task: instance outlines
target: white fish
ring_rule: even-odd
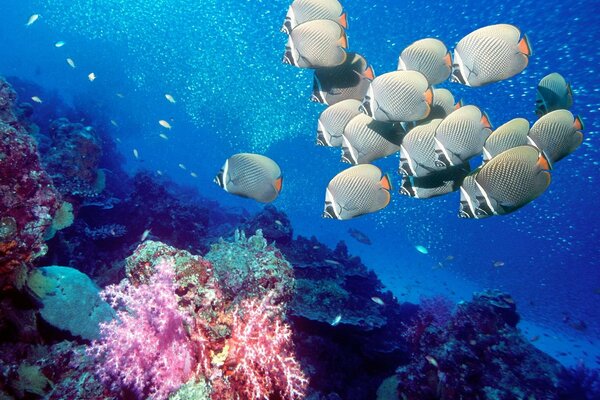
[[[136,159],[139,159],[139,154],[138,150],[134,148],[133,150],[133,154]]]
[[[124,98],[125,96],[121,93],[116,93],[116,96],[120,98]]]
[[[371,297],[371,300],[377,304],[381,306],[385,305],[384,301],[381,298],[377,297],[373,296],[375,297]]]
[[[26,22],[26,27],[28,27],[30,26],[37,21],[40,17],[40,15],[38,14],[34,14],[30,16],[27,23]]]
[[[58,41],[53,45],[57,48],[60,48],[64,46],[67,43],[64,41]]]
[[[169,138],[166,134],[162,133],[158,135],[160,136],[159,137],[165,140],[168,140]]]
[[[176,103],[176,102],[174,98],[171,94],[165,94],[165,98],[171,103]]]
[[[187,170],[186,166],[184,164],[180,163],[178,164],[179,168],[181,168],[183,170]]]
[[[110,122],[113,126],[118,127],[118,123],[114,120],[111,119]]]
[[[68,65],[72,68],[76,68],[75,62],[71,58],[67,58],[66,61]]]
[[[146,240],[148,236],[151,232],[151,229],[146,229],[142,234],[140,240],[142,242]]]
[[[40,97],[36,96],[33,96],[31,97],[32,101],[33,101],[37,103],[42,103],[42,99]]]
[[[342,315],[340,314],[339,313],[331,323],[332,326],[337,326],[340,322],[342,319]]]
[[[198,178],[198,176],[195,172],[191,172],[190,175],[190,176],[194,178]]]
[[[428,252],[429,252],[427,248],[421,245],[416,245],[415,248],[417,251],[423,254],[428,254]]]
[[[165,120],[159,120],[159,124],[163,127],[167,129],[171,129],[173,127]]]
[[[94,72],[90,73],[88,76],[88,80],[89,78],[90,82],[93,82],[96,78],[96,76]]]
[[[160,170],[158,170],[156,171],[157,175],[162,176],[163,174],[164,173]]]

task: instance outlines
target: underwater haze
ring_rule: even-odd
[[[484,109],[495,128],[518,116],[535,123],[536,88],[542,76],[558,71],[571,85],[574,101],[570,111],[585,122],[583,145],[553,167],[551,186],[539,197],[513,213],[479,220],[459,218],[460,191],[427,200],[399,195],[398,153],[373,162],[390,176],[393,187],[391,203],[385,209],[347,221],[322,218],[326,187],[331,179],[349,166],[340,161],[339,149],[315,145],[317,119],[326,106],[310,101],[314,72],[282,63],[287,37],[280,29],[291,0],[0,0],[0,75],[13,85],[21,102],[30,102],[34,121],[56,119],[62,110],[83,110],[87,119],[81,122],[104,132],[115,145],[121,166],[130,177],[141,171],[200,193],[212,209],[249,215],[263,211],[264,204],[227,193],[212,181],[228,157],[236,153],[260,153],[276,161],[283,174],[283,189],[272,205],[288,216],[295,235],[312,236],[331,248],[342,240],[400,301],[418,303],[422,297],[443,295],[455,302],[471,300],[472,293],[495,288],[512,295],[522,318],[521,329],[534,345],[567,366],[600,367],[600,78],[600,22],[599,3],[593,0],[501,1],[466,0],[461,2],[377,0],[341,2],[348,17],[348,48],[365,56],[377,75],[396,70],[400,51],[420,38],[433,37],[442,40],[451,51],[460,39],[477,28],[498,23],[514,24],[527,34],[533,51],[526,69],[514,77],[481,87],[469,87],[448,81],[436,86],[449,89],[456,98]],[[28,18],[39,13],[39,19],[27,27]],[[29,99],[38,95],[41,103]]]

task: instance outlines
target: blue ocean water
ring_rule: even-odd
[[[525,319],[557,332],[594,341],[600,340],[599,163],[600,54],[597,44],[600,34],[598,1],[525,1],[509,2],[468,0],[458,3],[406,1],[343,2],[349,17],[349,48],[365,55],[378,74],[394,70],[400,50],[422,37],[437,37],[452,48],[460,38],[478,27],[495,23],[512,23],[529,35],[534,52],[526,71],[511,79],[480,88],[469,88],[449,83],[442,84],[467,104],[476,104],[488,113],[495,127],[517,116],[535,122],[534,104],[537,82],[549,72],[560,72],[571,84],[574,94],[573,113],[581,115],[586,125],[584,145],[554,168],[552,185],[545,194],[514,214],[477,221],[457,219],[459,193],[429,200],[415,200],[395,194],[391,205],[381,212],[345,222],[321,219],[324,191],[330,179],[345,167],[336,150],[315,146],[316,119],[323,106],[309,102],[313,73],[281,64],[286,38],[279,30],[290,1],[190,0],[2,0],[0,19],[0,74],[30,80],[76,107],[85,107],[98,115],[98,121],[114,136],[131,172],[141,169],[156,170],[183,184],[192,186],[224,207],[236,207],[256,211],[261,205],[226,194],[211,181],[227,157],[238,152],[259,152],[277,160],[284,173],[284,190],[274,205],[289,215],[297,234],[314,235],[329,245],[345,239],[353,253],[359,255],[399,296],[425,292],[449,294],[457,299],[468,298],[472,289],[495,287],[513,294]],[[375,162],[389,173],[398,187],[397,156]],[[362,231],[374,242],[369,247],[350,238],[349,227]],[[37,12],[41,19],[26,29],[27,18]],[[585,331],[574,329],[569,321],[585,321]],[[164,99],[165,92],[177,99],[174,105]],[[162,128],[157,121],[167,120],[173,129]],[[430,250],[426,255],[415,250],[418,244]],[[72,58],[77,68],[68,66],[66,59]],[[97,78],[91,83],[87,75],[93,72]]]

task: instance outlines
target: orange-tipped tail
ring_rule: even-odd
[[[380,182],[381,186],[385,189],[389,191],[393,190],[392,189],[392,185],[389,177],[388,174],[386,174],[381,178]]]
[[[482,115],[481,122],[485,128],[487,128],[492,129],[492,125],[486,112],[483,112]]]
[[[282,189],[282,187],[283,177],[281,176],[275,180],[274,186],[277,192],[280,193]]]
[[[348,24],[347,13],[345,12],[344,11],[340,17],[339,16],[338,23],[346,29],[348,28]]]
[[[427,104],[432,105],[433,101],[433,91],[432,87],[429,87],[425,93],[424,96],[425,96],[425,100]]]
[[[525,34],[521,39],[518,44],[518,48],[520,52],[528,57],[532,55],[532,49],[527,35]]]
[[[574,120],[574,121],[573,125],[576,130],[583,130],[584,128],[584,124],[580,116],[576,116]]]

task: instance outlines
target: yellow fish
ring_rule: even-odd
[[[176,102],[174,98],[171,94],[165,94],[165,98],[171,103],[176,103]]]
[[[171,129],[173,127],[165,120],[159,120],[159,124],[163,127],[167,129]]]
[[[74,59],[68,58],[67,57],[66,61],[68,65],[72,68],[76,68],[76,66],[73,60]]]
[[[33,96],[32,98],[31,96],[32,101],[36,102],[37,103],[42,103],[42,99],[41,98],[37,96]]]

